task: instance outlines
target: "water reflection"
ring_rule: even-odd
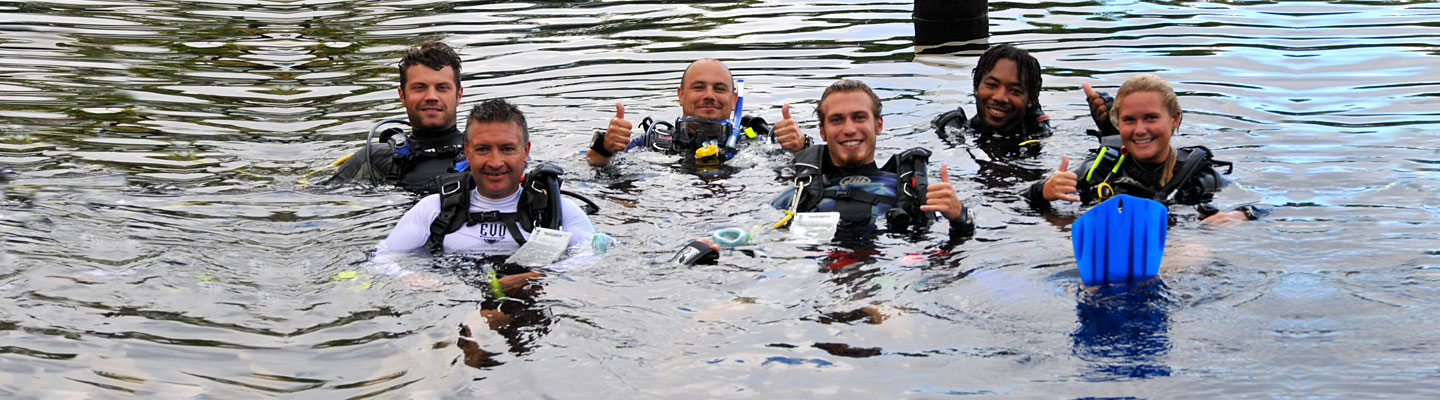
[[[544,300],[544,288],[537,284],[529,285],[521,292],[502,298],[496,298],[484,295],[491,292],[490,276],[485,265],[498,265],[496,271],[500,277],[531,272],[531,270],[514,264],[503,264],[494,259],[481,259],[458,255],[447,255],[438,260],[434,269],[459,280],[474,289],[475,296],[486,296],[484,300],[468,301],[455,308],[462,310],[474,308],[473,314],[467,314],[466,325],[460,328],[461,337],[456,343],[463,352],[466,365],[476,368],[494,367],[504,364],[493,357],[499,354],[484,349],[495,345],[478,343],[477,338],[484,337],[471,329],[491,329],[505,339],[509,347],[505,350],[517,356],[530,353],[541,338],[548,333],[554,321],[552,312]]]
[[[1143,287],[1125,287],[1101,288],[1094,292],[1082,292],[1075,308],[1079,326],[1070,336],[1074,354],[1086,364],[1086,370],[1081,373],[1081,378],[1090,381],[1103,381],[1145,379],[1170,376],[1172,371],[1166,360],[1172,346],[1169,337],[1169,302],[1165,295],[1166,288],[1163,282],[1156,282]]]

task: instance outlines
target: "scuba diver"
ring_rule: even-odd
[[[1183,112],[1172,86],[1154,74],[1140,74],[1131,77],[1122,85],[1113,99],[1084,85],[1093,118],[1101,132],[1116,132],[1112,135],[1101,135],[1101,147],[1073,170],[1069,170],[1069,156],[1063,156],[1060,166],[1046,180],[1034,183],[1022,193],[1035,210],[1048,210],[1054,200],[1092,204],[1122,194],[1158,201],[1166,206],[1181,205],[1196,206],[1198,216],[1207,224],[1226,223],[1230,221],[1255,220],[1268,214],[1268,210],[1250,204],[1223,213],[1210,203],[1224,185],[1230,183],[1215,167],[1224,166],[1229,174],[1233,163],[1213,159],[1210,150],[1203,146],[1175,148],[1169,142],[1182,123]]]
[[[916,232],[928,229],[937,211],[949,222],[949,237],[953,241],[973,236],[974,224],[970,211],[960,201],[949,181],[948,165],[941,164],[941,182],[929,183],[926,172],[930,152],[922,148],[912,148],[892,157],[882,166],[877,166],[875,154],[877,136],[883,129],[880,100],[869,86],[860,81],[844,79],[831,84],[823,93],[816,111],[823,144],[812,145],[797,153],[788,174],[793,186],[772,201],[771,205],[786,212],[786,217],[776,227],[790,223],[798,213],[821,212],[839,212],[839,220],[835,226],[838,239],[851,240],[879,233],[876,225],[882,218],[885,229],[892,232]],[[672,259],[685,264],[710,263],[718,259],[718,250],[712,241],[701,239],[689,243]]]
[[[465,132],[464,155],[468,171],[440,176],[440,192],[423,198],[403,216],[389,235],[378,247],[377,256],[426,249],[433,253],[462,254],[480,258],[479,267],[487,276],[493,298],[481,303],[480,317],[493,328],[503,328],[512,319],[500,306],[517,303],[501,300],[518,299],[523,306],[532,293],[528,285],[544,275],[511,262],[506,258],[533,248],[557,259],[569,247],[588,246],[599,237],[587,215],[599,211],[593,202],[560,189],[560,168],[544,164],[522,175],[531,149],[525,116],[518,108],[502,99],[491,99],[476,105],[470,111]],[[589,207],[585,210],[561,194],[581,198]],[[393,275],[404,277],[410,271],[393,271]],[[473,332],[474,327],[464,326],[462,332]],[[524,308],[509,313],[526,312]]]
[[[607,166],[617,153],[639,149],[651,149],[671,154],[681,154],[701,165],[713,165],[725,162],[734,156],[743,142],[768,141],[773,137],[786,151],[798,151],[807,144],[807,139],[791,126],[789,130],[773,129],[763,118],[748,116],[732,118],[732,112],[743,93],[743,87],[738,89],[728,67],[716,59],[701,59],[690,64],[683,73],[681,85],[676,91],[682,110],[682,117],[673,122],[657,121],[647,117],[640,124],[640,134],[632,135],[634,124],[626,118],[624,104],[616,102],[616,113],[605,130],[596,130],[586,157],[592,166]]]
[[[1025,50],[1005,43],[991,48],[982,55],[972,72],[973,90],[976,102],[976,115],[968,119],[962,107],[939,115],[931,121],[940,139],[953,144],[964,143],[967,135],[973,137],[978,146],[990,154],[1006,154],[1027,150],[1038,155],[1038,146],[1027,146],[1037,139],[1050,136],[1052,131],[1039,103],[1039,96],[1042,86],[1041,70],[1038,61]]]
[[[379,123],[371,130],[366,147],[344,158],[336,174],[324,182],[327,186],[356,181],[392,184],[420,194],[436,193],[437,189],[435,177],[456,170],[456,164],[464,159],[462,152],[464,136],[456,126],[456,109],[462,96],[463,88],[460,83],[461,62],[457,53],[446,44],[435,41],[427,41],[419,46],[407,50],[399,64],[400,78],[399,97],[406,111],[408,120],[386,120]],[[371,140],[381,126],[404,123],[412,128],[408,137],[399,126],[380,132],[378,143]]]

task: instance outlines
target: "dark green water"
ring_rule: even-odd
[[[1436,2],[991,2],[989,44],[1012,43],[1032,51],[1045,67],[1042,101],[1058,129],[1039,156],[994,169],[928,131],[929,118],[960,105],[973,112],[969,73],[979,52],[916,56],[908,1],[595,2],[87,1],[0,2],[0,166],[11,170],[0,194],[0,393],[11,398],[479,397],[499,392],[522,398],[835,398],[913,397],[1420,398],[1440,396],[1440,313],[1440,24]],[[445,40],[463,54],[464,108],[485,98],[508,97],[530,114],[535,160],[556,162],[569,171],[567,185],[603,203],[595,225],[623,242],[603,260],[579,260],[574,270],[548,277],[543,302],[553,317],[515,332],[480,332],[480,345],[500,364],[477,370],[462,364],[454,328],[483,294],[454,274],[426,270],[443,285],[421,288],[366,271],[368,254],[414,199],[394,190],[316,189],[304,175],[359,147],[372,122],[404,115],[395,93],[398,52],[427,38]],[[978,237],[955,247],[886,237],[872,250],[768,242],[713,266],[683,268],[660,262],[685,240],[718,228],[771,222],[763,203],[781,190],[772,171],[788,160],[745,156],[733,174],[696,175],[660,154],[635,154],[604,172],[586,167],[579,153],[621,100],[632,115],[671,119],[679,112],[673,93],[685,64],[700,57],[722,58],[747,85],[746,110],[775,120],[787,101],[807,133],[816,136],[813,110],[822,88],[839,78],[863,79],[886,101],[880,157],[917,145],[935,150],[934,162],[948,162],[963,201],[977,209]],[[1224,199],[1274,205],[1267,220],[1217,230],[1185,223],[1171,230],[1164,284],[1149,293],[1082,301],[1065,219],[1031,213],[1014,193],[1058,164],[1061,154],[1077,157],[1092,146],[1080,83],[1112,90],[1136,72],[1155,72],[1175,84],[1187,113],[1176,145],[1204,144],[1238,165]],[[844,315],[860,306],[875,306],[886,318],[874,325]],[[843,252],[859,261],[837,273],[823,269]],[[846,354],[838,344],[872,351]],[[354,281],[336,275],[359,269]]]

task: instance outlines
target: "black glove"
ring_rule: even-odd
[[[1102,120],[1099,115],[1092,113],[1092,119],[1095,123],[1099,131],[1087,130],[1090,135],[1100,137],[1120,134],[1117,128],[1112,124],[1108,118]],[[1115,100],[1111,95],[1106,92],[1100,91],[1096,93],[1105,101],[1106,107],[1106,116],[1108,117],[1111,113],[1115,112],[1114,106]]]
[[[707,244],[698,240],[694,240],[684,247],[672,257],[671,261],[680,263],[688,266],[692,266],[698,264],[714,264],[718,261],[719,253]]]

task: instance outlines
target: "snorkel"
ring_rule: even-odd
[[[725,147],[727,153],[725,159],[729,159],[733,157],[735,152],[735,148],[739,137],[743,128],[742,123],[742,116],[745,88],[743,79],[736,80],[737,98],[732,123],[733,129],[727,139]]]

